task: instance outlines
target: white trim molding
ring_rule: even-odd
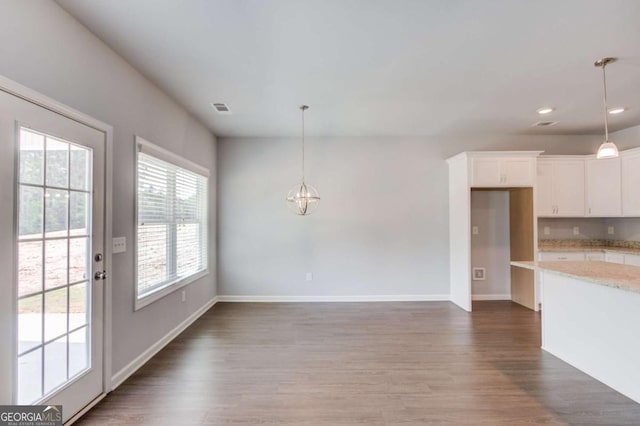
[[[472,300],[475,301],[485,301],[506,300],[511,300],[511,294],[475,294],[477,295],[472,295]]]
[[[188,317],[186,319],[151,346],[123,368],[113,375],[111,379],[112,390],[114,390],[139,369],[154,356],[200,317],[215,305],[220,299],[216,296]]]
[[[450,301],[450,294],[442,294],[440,295],[356,295],[334,296],[327,295],[325,296],[280,296],[258,295],[222,295],[217,297],[219,302],[291,302],[291,303],[298,302],[395,302],[418,301]]]
[[[111,206],[113,195],[113,137],[114,133],[113,126],[73,108],[4,76],[0,74],[0,90],[8,93],[60,115],[92,128],[104,134],[105,148],[104,205]],[[103,323],[103,381],[102,386],[104,395],[111,390],[110,380],[112,365],[112,354],[109,350],[112,346],[112,291],[111,278],[108,278],[108,284],[104,286],[104,295],[103,306],[104,310]],[[104,216],[104,269],[107,273],[107,277],[112,277],[112,209],[105,207]]]

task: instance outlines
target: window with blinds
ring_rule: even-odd
[[[138,138],[137,139],[137,243],[136,247],[137,267],[137,301],[151,299],[156,300],[171,291],[205,274],[208,268],[207,261],[207,198],[208,170],[203,168]]]

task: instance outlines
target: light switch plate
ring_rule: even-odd
[[[579,228],[580,227],[577,226],[573,227],[573,235],[578,235],[580,234],[579,229]]]
[[[608,233],[609,235],[613,235],[614,233],[614,226],[608,226]]]
[[[306,281],[312,281],[313,279],[313,274],[311,272],[307,272],[306,275]]]
[[[122,253],[126,252],[126,237],[114,237],[112,240],[112,253],[115,254]]]
[[[479,231],[478,226],[473,226],[472,229],[472,234],[474,235],[478,235],[479,233]]]
[[[544,235],[550,235],[550,227],[548,226],[544,226],[543,231]]]

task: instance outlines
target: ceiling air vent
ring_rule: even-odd
[[[231,111],[227,105],[223,103],[211,103],[212,107],[219,113],[224,114],[231,114]]]
[[[548,127],[556,125],[559,122],[555,121],[540,121],[533,124],[532,123],[532,127]]]

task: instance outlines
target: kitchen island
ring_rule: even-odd
[[[593,261],[581,262],[510,262],[513,266],[537,270],[541,285],[542,313],[542,349],[552,354],[632,399],[640,403],[640,267]]]

